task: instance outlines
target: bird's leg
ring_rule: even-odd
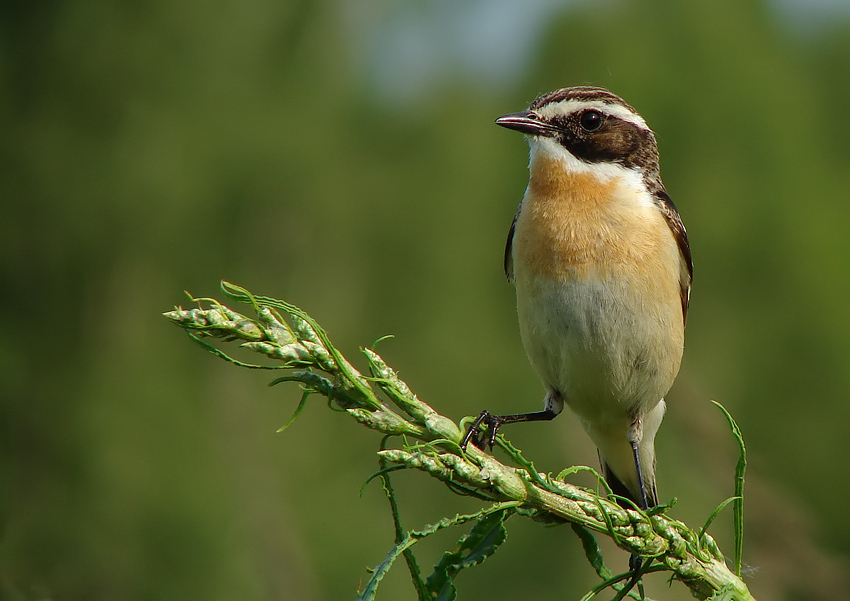
[[[464,451],[471,440],[478,447],[483,449],[482,441],[492,450],[499,429],[503,424],[533,421],[550,421],[563,410],[564,404],[563,396],[557,391],[551,388],[544,400],[544,410],[540,411],[520,414],[502,415],[494,415],[486,410],[482,411],[467,431],[461,443],[461,447]],[[488,434],[485,442],[479,438],[481,426],[486,423],[488,427]]]
[[[471,440],[476,447],[483,448],[481,444],[483,442],[492,450],[495,443],[495,438],[500,427],[505,424],[534,421],[547,421],[551,420],[559,414],[556,411],[548,407],[544,410],[530,413],[506,415],[494,415],[486,410],[482,411],[476,419],[471,425],[465,435],[461,443],[461,448],[465,450]],[[481,441],[478,437],[482,424],[487,424],[488,430],[486,441]]]
[[[640,417],[635,417],[632,422],[627,434],[632,450],[637,477],[637,481],[639,490],[639,497],[637,500],[641,509],[646,512],[649,509],[648,504],[648,499],[645,488],[643,472],[639,449],[639,445],[642,439],[642,422]]]
[[[630,441],[634,457],[634,459],[637,475],[638,486],[640,491],[640,495],[638,500],[640,508],[645,511],[649,510],[648,503],[648,499],[644,485],[644,481],[638,445],[638,441]]]
[[[648,502],[646,492],[644,487],[644,483],[638,446],[639,442],[635,440],[630,440],[637,474],[637,478],[640,494],[638,499],[640,508],[645,511],[648,509]],[[631,554],[629,561],[629,567],[634,572],[636,578],[638,570],[642,567],[642,559],[639,555]],[[630,433],[631,436],[631,428]]]
[[[642,423],[639,417],[635,417],[628,431],[628,438],[632,449],[636,471],[639,491],[639,506],[644,511],[648,511],[648,501],[644,484],[644,480],[639,450],[639,444],[642,438]],[[629,567],[634,573],[630,588],[634,586],[638,572],[642,565],[642,559],[639,555],[631,554],[629,561]]]

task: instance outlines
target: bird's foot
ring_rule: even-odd
[[[495,443],[495,438],[499,428],[503,422],[499,416],[491,414],[488,410],[483,410],[473,422],[468,429],[461,443],[461,449],[465,451],[470,441],[475,446],[483,450],[487,446],[491,451]],[[486,438],[482,427],[482,425],[487,425]]]

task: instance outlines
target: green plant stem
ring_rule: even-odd
[[[263,355],[274,363],[268,365],[246,364],[204,341],[204,346],[220,357],[236,364],[256,368],[293,370],[283,380],[300,382],[305,391],[326,396],[332,407],[349,413],[357,422],[386,435],[416,438],[420,443],[378,451],[382,461],[420,470],[450,485],[456,491],[474,491],[480,497],[516,506],[518,513],[537,520],[569,522],[610,538],[625,551],[657,562],[688,587],[697,599],[753,600],[744,582],[726,566],[724,559],[712,537],[664,515],[665,508],[650,514],[633,509],[625,509],[606,497],[540,473],[511,446],[503,446],[519,465],[511,467],[472,445],[464,452],[458,447],[463,429],[419,399],[375,351],[363,349],[370,375],[360,374],[332,344],[324,331],[308,314],[283,301],[257,296],[240,287],[223,282],[222,291],[230,299],[250,305],[258,317],[249,318],[207,298],[208,308],[185,310],[178,308],[164,315],[195,338],[216,338],[224,342],[236,341],[247,350]],[[414,542],[415,536],[396,541],[395,554],[404,553]]]

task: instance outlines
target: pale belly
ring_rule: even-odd
[[[684,327],[680,300],[677,294],[657,295],[653,298],[642,297],[628,277],[600,279],[592,275],[564,280],[538,275],[531,276],[519,269],[516,282],[519,320],[522,338],[529,360],[546,387],[557,392],[570,407],[586,424],[603,427],[607,424],[624,423],[653,409],[671,387],[679,368],[683,350]]]

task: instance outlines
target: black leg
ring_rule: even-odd
[[[631,441],[631,445],[633,453],[636,470],[639,489],[639,497],[638,499],[640,508],[645,511],[649,510],[648,501],[645,488],[643,474],[638,445],[638,441]]]
[[[632,439],[630,442],[632,449],[636,471],[639,490],[639,496],[637,500],[641,509],[645,511],[649,509],[643,474],[642,465],[639,452],[639,443]],[[637,583],[639,572],[643,562],[641,557],[634,554],[630,556],[629,567],[633,574],[632,578],[628,586],[631,589]]]
[[[478,448],[484,448],[481,441],[478,438],[482,424],[487,424],[489,430],[485,444],[492,450],[495,443],[495,438],[500,427],[505,424],[534,421],[548,421],[556,417],[557,413],[547,408],[546,410],[530,413],[506,415],[494,415],[486,410],[482,411],[469,428],[464,437],[461,443],[461,448],[465,450],[471,440]]]
[[[627,589],[626,593],[622,593],[624,598],[638,583],[640,579],[640,570],[642,566],[642,558],[631,554],[629,562],[629,568],[633,573],[628,582],[624,585]]]

